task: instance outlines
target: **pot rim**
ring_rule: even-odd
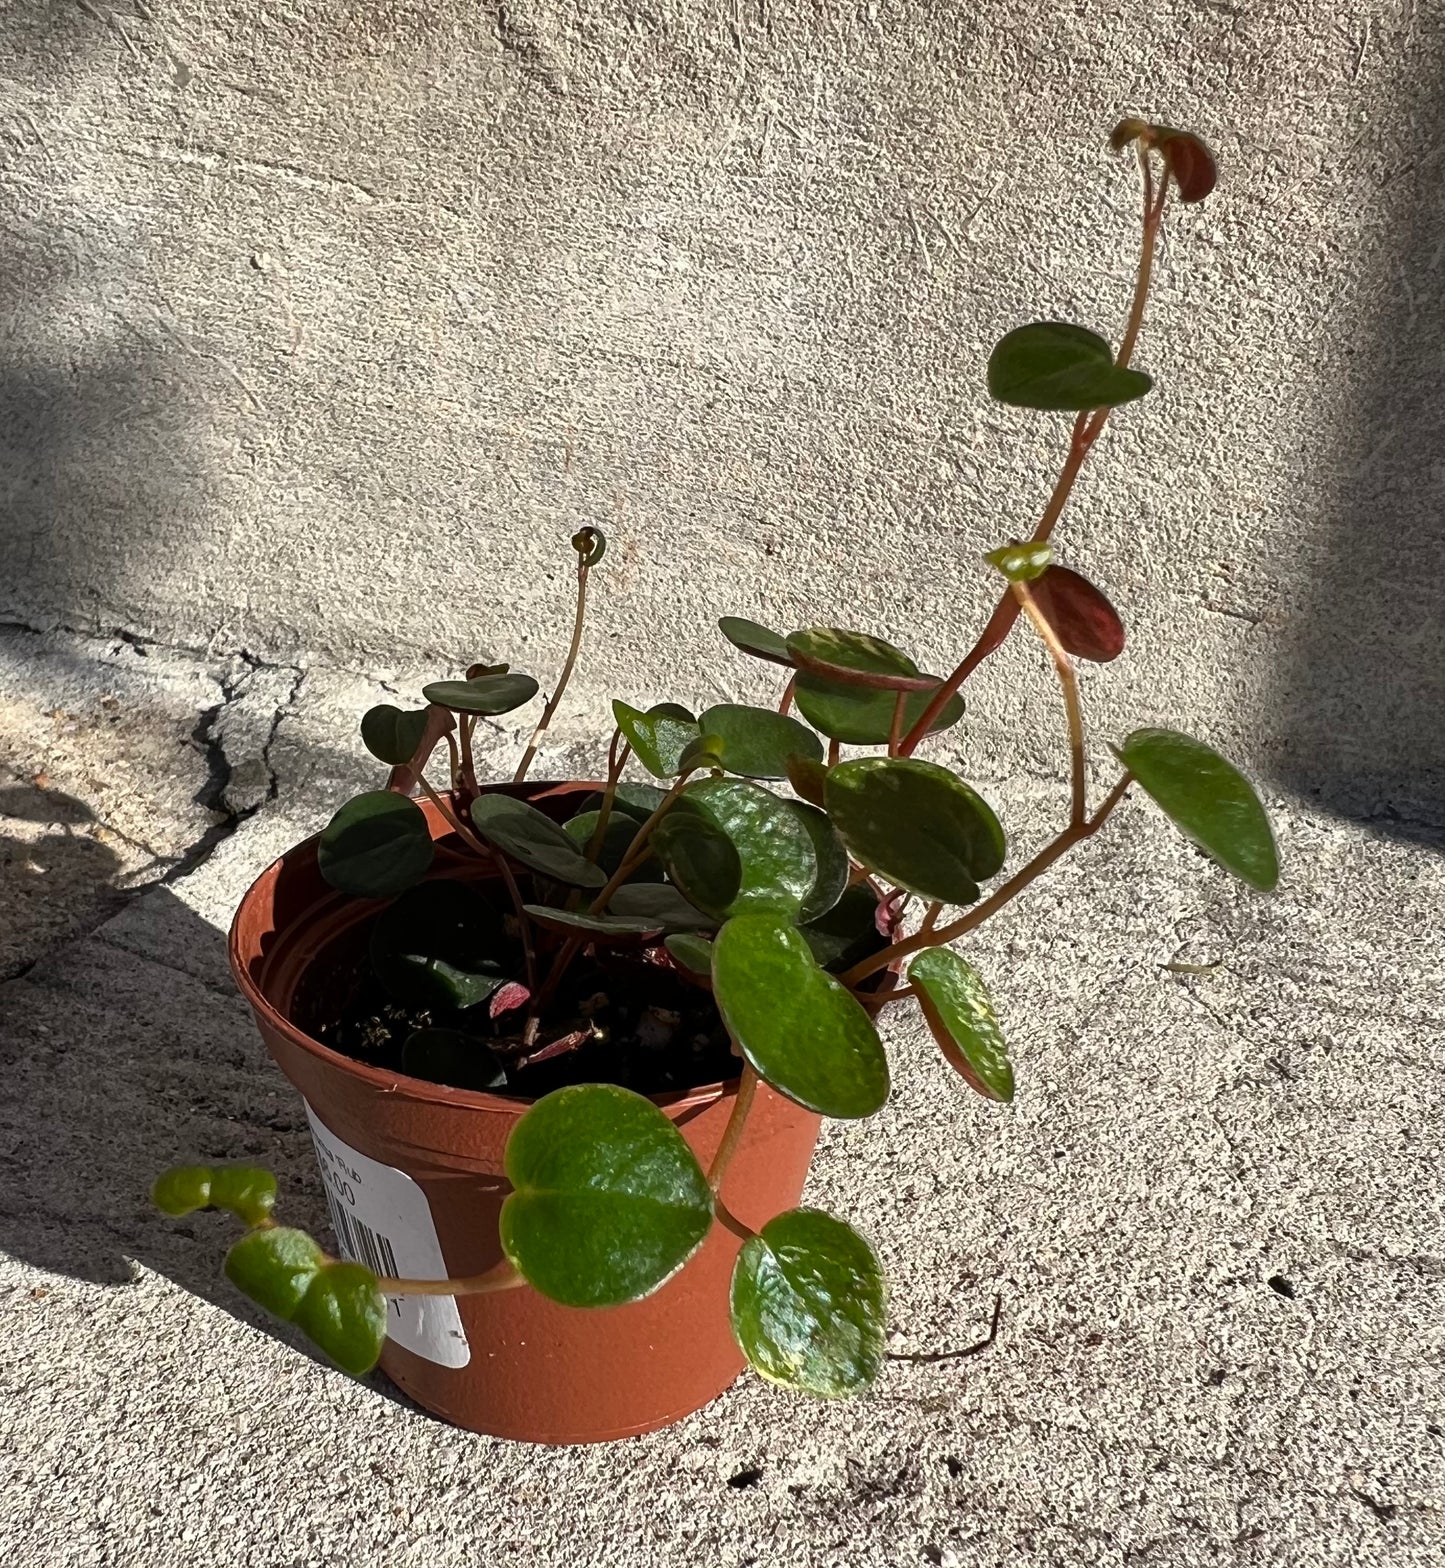
[[[331,1048],[305,1032],[274,1004],[252,977],[241,936],[244,915],[278,877],[283,867],[300,855],[315,858],[319,832],[292,846],[258,875],[239,902],[228,933],[227,952],[232,975],[244,999],[266,1024],[318,1061],[386,1093],[404,1092],[410,1100],[457,1109],[469,1109],[519,1117],[538,1102],[484,1091],[460,1089],[369,1066]],[[737,1091],[738,1077],[646,1097],[661,1108],[689,1108],[706,1105]],[[554,784],[538,781],[536,789],[549,793],[573,789],[595,789],[601,786],[583,781]],[[379,904],[381,900],[356,899],[359,920],[365,916],[365,906]],[[435,808],[427,801],[417,801],[430,819],[436,816]],[[437,838],[438,844],[456,836],[454,830]]]

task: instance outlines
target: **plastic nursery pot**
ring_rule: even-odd
[[[396,1277],[456,1277],[481,1273],[499,1262],[498,1211],[510,1188],[503,1174],[503,1148],[527,1101],[449,1088],[363,1065],[312,1039],[294,1020],[315,1016],[317,993],[337,995],[360,948],[359,934],[381,905],[337,894],[323,882],[311,838],[261,874],[239,906],[229,939],[232,969],[274,1059],[306,1101],[340,1252]],[[698,1254],[651,1297],[618,1308],[583,1310],[557,1305],[526,1286],[485,1296],[408,1298],[394,1303],[380,1367],[419,1405],[457,1425],[500,1437],[567,1445],[617,1439],[662,1427],[701,1407],[732,1383],[744,1365],[728,1324],[728,1286],[739,1242],[716,1224]],[[729,1207],[755,1228],[799,1201],[820,1127],[820,1118],[761,1086],[725,1185]],[[711,1085],[657,1100],[706,1166],[721,1139],[736,1091],[736,1083]],[[593,784],[538,784],[500,787],[562,817]],[[429,802],[424,807],[436,841],[456,837]]]

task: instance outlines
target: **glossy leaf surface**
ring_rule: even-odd
[[[735,647],[755,657],[781,665],[790,665],[792,661],[785,642],[781,636],[756,622],[741,617],[721,617],[718,624],[724,635]]]
[[[894,645],[869,634],[837,628],[815,627],[790,634],[786,641],[788,651],[799,669],[838,683],[894,691],[931,691],[938,683],[935,678],[923,675],[910,657]]]
[[[814,892],[819,868],[811,834],[787,801],[746,780],[708,778],[691,785],[657,827],[652,841],[674,884],[691,903],[720,920],[739,912],[769,909],[794,919]]]
[[[207,1207],[226,1209],[248,1225],[255,1225],[270,1216],[276,1199],[277,1185],[274,1175],[267,1170],[244,1165],[202,1166],[174,1166],[156,1178],[151,1190],[151,1201],[166,1214],[176,1218]]]
[[[783,800],[785,807],[802,826],[812,842],[816,869],[812,886],[802,904],[797,918],[803,922],[811,922],[825,915],[839,900],[848,884],[851,869],[847,849],[824,810],[804,802]]]
[[[688,745],[697,739],[699,732],[697,721],[687,709],[672,703],[659,704],[644,712],[615,699],[612,708],[615,720],[645,768],[656,777],[669,779],[675,777],[680,768],[682,756]]]
[[[909,967],[909,980],[919,992],[919,1001],[928,1025],[949,1064],[982,1095],[1005,1103],[1013,1099],[1014,1076],[992,1001],[979,974],[955,952],[943,946],[919,953]]]
[[[501,715],[524,705],[536,696],[539,688],[536,680],[527,675],[509,671],[504,673],[482,675],[463,681],[444,681],[430,684],[422,690],[426,701],[457,711],[487,716]]]
[[[420,882],[432,863],[434,849],[426,818],[418,805],[407,797],[387,791],[367,792],[348,801],[335,815],[319,837],[317,853],[318,868],[327,883],[341,892],[364,897],[391,897]]]
[[[571,934],[621,937],[661,932],[661,923],[656,919],[625,915],[615,912],[591,914],[583,910],[569,911],[565,909],[530,903],[523,906],[527,914],[544,927],[566,934]]]
[[[727,771],[747,778],[775,780],[786,777],[790,758],[797,757],[821,762],[824,747],[816,734],[795,720],[770,709],[734,704],[713,706],[700,715],[698,723],[703,735],[711,738],[720,765]]]
[[[897,693],[841,684],[800,672],[795,685],[795,701],[799,712],[812,726],[830,738],[851,745],[885,745],[892,730]],[[921,718],[931,699],[932,691],[908,693],[904,701],[903,729],[905,733]],[[954,693],[936,719],[930,732],[945,730],[958,722],[964,711],[963,699]]]
[[[467,1090],[490,1091],[506,1088],[506,1074],[501,1063],[482,1039],[458,1030],[443,1028],[429,1028],[415,1031],[407,1039],[403,1047],[401,1068],[404,1073],[429,1082]]]
[[[741,915],[729,921],[713,942],[713,989],[719,1009],[730,1034],[752,1066],[773,1087],[805,1107],[831,1117],[852,1120],[872,1114],[885,1103],[890,1088],[887,1061],[873,1021],[849,991],[817,965],[807,940],[795,927],[768,915]]]
[[[363,1377],[375,1367],[386,1337],[388,1310],[372,1270],[350,1261],[336,1261],[319,1270],[291,1319],[332,1362],[353,1377]]]
[[[1051,566],[1032,584],[1031,591],[1036,605],[1058,637],[1065,650],[1073,656],[1100,663],[1110,662],[1124,650],[1126,639],[1124,626],[1115,608],[1101,591],[1081,574],[1056,564]]]
[[[985,559],[1004,575],[1010,583],[1032,583],[1047,571],[1053,559],[1052,546],[1046,542],[1026,542],[1006,546],[987,552]]]
[[[1153,382],[1140,371],[1116,366],[1109,343],[1092,331],[1062,322],[1039,322],[1013,329],[995,346],[988,364],[988,390],[996,400],[1016,406],[1043,410],[1084,411],[1123,404],[1146,394]]]
[[[250,1230],[234,1243],[227,1253],[223,1265],[227,1278],[249,1298],[278,1317],[290,1321],[326,1259],[323,1251],[307,1233],[293,1228],[273,1227]]]
[[[584,888],[601,888],[608,878],[597,866],[586,860],[566,831],[543,813],[524,802],[502,794],[484,794],[472,803],[471,818],[480,836],[528,868],[563,883]]]
[[[953,904],[969,904],[979,898],[978,882],[994,876],[1004,863],[1004,834],[991,808],[973,789],[945,768],[915,759],[862,758],[829,770],[826,809],[853,856],[886,879],[923,897]]]
[[[1277,885],[1279,870],[1277,850],[1268,818],[1255,790],[1242,773],[1212,748],[1179,732],[1162,728],[1146,728],[1133,732],[1115,753],[1169,818],[1192,841],[1234,875],[1258,891],[1271,892]]]
[[[362,717],[360,728],[364,745],[371,754],[388,765],[397,766],[408,763],[421,743],[427,724],[426,709],[407,711],[393,705],[385,704],[372,707]]]
[[[684,968],[697,975],[711,976],[713,940],[691,932],[679,932],[667,935],[664,945],[669,954]]]
[[[616,1305],[649,1294],[680,1268],[704,1240],[712,1220],[711,1193],[695,1157],[669,1119],[651,1101],[618,1086],[584,1085],[561,1089],[540,1099],[518,1122],[506,1146],[505,1171],[515,1190],[504,1202],[500,1220],[501,1245],[510,1261],[539,1292],[568,1306]]]
[[[771,1382],[816,1396],[842,1398],[858,1394],[874,1380],[883,1360],[886,1291],[879,1260],[865,1239],[842,1221],[813,1208],[799,1208],[777,1216],[744,1244],[734,1269],[730,1301],[733,1332],[753,1368]]]

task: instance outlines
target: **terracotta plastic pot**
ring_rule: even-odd
[[[509,1189],[503,1174],[503,1150],[526,1102],[435,1085],[370,1067],[330,1050],[297,1025],[344,983],[379,904],[338,895],[320,879],[314,838],[296,847],[262,874],[240,904],[230,935],[231,965],[272,1056],[307,1102],[341,1252],[396,1276],[436,1278],[477,1274],[499,1262],[498,1211]],[[560,1307],[526,1287],[481,1296],[408,1299],[395,1305],[381,1367],[418,1404],[460,1426],[502,1437],[552,1443],[581,1443],[622,1438],[665,1426],[707,1403],[733,1381],[744,1365],[728,1321],[728,1285],[739,1242],[719,1224],[681,1272],[645,1300],[609,1310]],[[755,1228],[799,1201],[821,1120],[761,1085],[724,1189],[730,1209]],[[735,1094],[735,1082],[657,1099],[706,1166],[721,1139]],[[593,786],[538,784],[515,791],[562,819]],[[435,839],[452,837],[441,814],[425,806]]]

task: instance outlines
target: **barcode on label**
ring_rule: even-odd
[[[328,1191],[327,1198],[334,1229],[343,1255],[351,1261],[363,1264],[379,1276],[395,1278],[399,1273],[392,1243],[387,1236],[372,1229],[344,1207],[333,1192]]]

